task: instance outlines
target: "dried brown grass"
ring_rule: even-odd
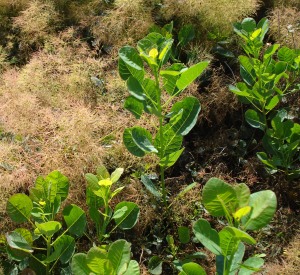
[[[114,8],[106,11],[104,15],[96,17],[93,24],[92,28],[92,32],[96,40],[101,44],[112,46],[117,50],[118,49],[125,44],[132,44],[146,35],[149,29],[154,23],[151,13],[151,8],[142,0],[133,1],[125,0],[117,0],[114,4]]]
[[[243,17],[255,14],[256,11],[260,5],[260,1],[254,0],[244,0],[240,1],[230,0],[165,0],[161,10],[161,15],[167,20],[178,18],[183,21],[183,23],[192,21],[193,19],[197,24],[202,30],[215,31],[225,34],[232,32],[232,23],[241,20]]]
[[[296,8],[288,7],[278,7],[269,12],[270,24],[270,32],[275,41],[281,44],[294,48],[299,48],[300,46],[300,6],[298,11]]]

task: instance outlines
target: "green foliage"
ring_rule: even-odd
[[[266,166],[270,173],[274,173],[279,170],[283,170],[289,178],[294,178],[300,176],[300,169],[295,167],[296,162],[300,160],[299,156],[300,144],[300,126],[298,123],[294,123],[292,120],[288,119],[288,114],[286,110],[282,109],[283,110],[278,111],[275,117],[271,121],[271,128],[267,130],[265,135],[263,138],[263,146],[266,152],[258,152],[257,155],[262,162]]]
[[[140,273],[138,263],[134,260],[130,260],[131,248],[131,244],[124,240],[117,240],[105,248],[94,247],[89,250],[87,254],[81,253],[75,254],[73,257],[71,267],[72,265],[72,271],[74,275],[94,274],[105,275],[113,274],[120,275],[139,275]]]
[[[7,201],[7,213],[14,222],[21,223],[27,222],[32,226],[33,231],[23,228],[19,228],[6,234],[6,252],[9,258],[16,261],[24,261],[29,257],[28,266],[38,274],[49,274],[54,272],[55,268],[59,262],[63,265],[68,265],[75,250],[75,237],[81,237],[84,233],[86,225],[86,217],[84,211],[79,207],[75,205],[67,205],[64,209],[62,213],[67,226],[65,231],[61,232],[62,224],[54,220],[60,208],[61,204],[68,196],[69,184],[68,178],[63,175],[58,171],[53,171],[45,177],[38,177],[33,188],[29,190],[30,196],[23,194],[15,194]],[[40,251],[45,252],[40,255]],[[40,247],[41,243],[45,245]]]
[[[243,103],[250,104],[251,108],[246,111],[245,118],[248,124],[253,127],[264,131],[263,145],[265,152],[258,153],[258,157],[266,167],[269,172],[273,173],[282,169],[288,176],[293,177],[299,176],[299,169],[294,167],[294,163],[300,158],[296,155],[299,150],[299,138],[298,125],[289,118],[284,110],[280,110],[277,115],[274,114],[277,106],[281,103],[283,98],[288,94],[299,90],[297,80],[300,74],[300,51],[286,47],[282,47],[278,44],[264,46],[263,40],[268,30],[269,26],[268,20],[264,17],[257,25],[254,19],[250,18],[246,18],[240,23],[234,24],[234,30],[245,42],[241,45],[248,56],[239,56],[240,66],[240,72],[243,82],[236,83],[236,86],[230,85],[229,89],[240,98]]]
[[[164,170],[170,167],[178,160],[183,150],[182,145],[183,136],[188,134],[195,124],[201,108],[197,99],[193,97],[187,97],[176,103],[170,108],[170,102],[194,81],[205,69],[208,65],[208,62],[201,62],[189,68],[180,63],[176,63],[170,66],[166,64],[172,53],[173,40],[170,34],[172,30],[172,24],[164,27],[165,36],[159,33],[151,33],[137,43],[137,50],[129,46],[125,46],[119,50],[119,73],[121,77],[126,83],[130,95],[125,102],[125,108],[129,110],[138,120],[144,112],[154,115],[158,118],[159,124],[156,135],[152,136],[148,130],[138,126],[125,129],[123,136],[123,141],[129,152],[138,157],[142,157],[150,153],[156,154],[160,159],[159,164],[161,168],[160,178],[161,184],[161,191],[152,183],[150,179],[144,176],[142,180],[146,187],[154,196],[163,200],[166,205],[167,201],[167,192],[165,187]],[[180,44],[188,43],[192,35],[188,29],[183,29],[180,35]],[[150,67],[150,73],[144,67],[144,62]],[[163,96],[163,89],[166,93],[167,99]],[[166,110],[170,110],[169,114]]]
[[[90,217],[95,224],[98,237],[100,242],[109,237],[112,232],[117,228],[125,230],[133,228],[137,222],[140,211],[136,203],[124,201],[117,204],[114,209],[111,208],[110,203],[115,196],[124,189],[124,187],[120,187],[113,190],[112,188],[113,184],[117,182],[121,176],[124,170],[123,168],[118,168],[110,175],[105,167],[102,166],[97,169],[97,175],[90,174],[86,174],[85,177],[88,183],[86,194],[87,206],[88,204]],[[112,220],[114,220],[115,226],[109,231],[107,230]]]
[[[273,191],[267,190],[254,193],[250,195],[250,191],[246,184],[242,183],[236,186],[232,186],[225,182],[217,178],[211,178],[204,187],[202,193],[203,203],[205,207],[211,215],[216,217],[225,216],[228,222],[232,226],[239,227],[244,230],[257,230],[262,228],[270,222],[276,210],[277,204],[276,196]],[[253,224],[253,226],[249,226],[249,224]]]
[[[244,231],[249,230],[257,230],[262,228],[270,222],[276,210],[277,202],[275,194],[269,190],[262,191],[251,194],[249,188],[244,184],[240,184],[236,186],[232,186],[221,180],[216,178],[211,178],[206,184],[203,189],[202,197],[204,206],[211,215],[216,217],[225,216],[229,225],[225,227],[219,232],[212,228],[208,221],[201,219],[194,223],[193,230],[196,237],[207,249],[216,255],[217,274],[236,274],[239,269],[239,274],[251,274],[260,269],[264,262],[260,257],[252,257],[243,262],[245,247],[243,243],[254,245],[256,242],[249,234]]]

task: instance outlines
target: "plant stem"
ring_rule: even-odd
[[[163,119],[162,104],[161,91],[159,83],[158,73],[159,72],[155,71],[155,78],[157,90],[158,103],[159,121],[159,127],[160,145],[159,158],[162,159],[163,157],[164,142],[163,133]],[[162,193],[163,202],[166,207],[167,205],[165,181],[165,177],[164,173],[165,169],[162,165],[160,168],[160,178]]]
[[[47,259],[50,255],[51,251],[51,237],[48,237],[47,240]],[[49,275],[50,273],[49,269],[50,265],[50,263],[47,263],[46,266],[46,275]]]

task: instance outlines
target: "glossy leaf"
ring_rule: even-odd
[[[61,200],[62,201],[63,201],[67,198],[69,189],[69,182],[68,178],[58,171],[54,171],[50,173],[45,177],[45,180],[47,183],[48,190],[51,189],[50,193],[49,191],[50,198],[50,202],[54,202],[56,196],[59,196]]]
[[[207,67],[209,65],[209,61],[204,61],[194,65],[182,73],[179,79],[177,80],[176,85],[180,91],[184,90],[186,88],[200,76]]]
[[[220,241],[219,236],[217,231],[211,228],[209,222],[203,219],[199,219],[193,226],[193,231],[197,239],[209,250],[216,255],[221,255],[222,251],[220,245]]]
[[[143,62],[137,51],[132,47],[128,46],[125,46],[119,50],[119,73],[121,77],[123,80],[127,80],[131,75],[140,81],[144,78],[144,71]]]
[[[55,221],[49,221],[47,222],[41,223],[37,223],[35,224],[37,228],[36,231],[35,229],[35,234],[38,228],[38,233],[45,235],[47,237],[52,237],[55,233],[59,231],[61,227],[61,224],[59,222]]]
[[[139,208],[138,207],[135,203],[131,202],[121,202],[117,204],[114,211],[119,211],[117,210],[124,208],[122,207],[127,207],[127,209],[121,217],[114,217],[114,220],[117,226],[123,230],[130,229],[135,226],[136,222],[137,223],[140,212]]]
[[[245,118],[248,124],[253,127],[264,131],[266,126],[266,122],[264,116],[260,113],[252,109],[248,109],[245,114]]]
[[[125,266],[125,270],[130,260],[131,246],[127,241],[123,240],[118,240],[116,241],[110,245],[108,252],[108,258],[117,274],[119,274],[120,270]]]
[[[195,263],[191,262],[189,263],[183,264],[182,269],[182,271],[178,274],[181,275],[206,275],[206,273],[204,269],[199,265]]]
[[[270,190],[264,190],[251,194],[250,199],[249,206],[252,206],[252,211],[246,217],[242,218],[242,222],[244,226],[245,230],[257,230],[262,228],[268,224],[274,216],[276,209],[277,205],[277,201],[276,196],[274,192]]]
[[[120,178],[124,171],[124,169],[122,168],[117,168],[111,175],[111,181],[114,183],[116,183]]]
[[[150,273],[154,275],[158,275],[162,274],[162,263],[161,259],[157,256],[154,256],[150,258],[148,265],[148,269]]]
[[[225,182],[217,178],[211,178],[205,185],[202,193],[203,203],[205,207],[211,215],[216,217],[225,216],[234,212],[238,204],[236,193],[233,187]]]
[[[125,129],[124,133],[123,134],[123,141],[125,145],[129,152],[136,156],[141,157],[142,157],[147,153],[153,152],[154,153],[158,153],[157,149],[153,146],[151,142],[152,138],[151,133],[147,130],[141,127],[136,126],[134,127]]]
[[[72,258],[71,266],[73,274],[76,275],[89,275],[91,271],[87,265],[87,255],[83,253],[76,253]]]
[[[184,148],[181,149],[175,152],[163,157],[159,162],[159,165],[165,167],[163,168],[168,168],[174,165],[181,155],[184,150]]]
[[[236,193],[237,198],[238,202],[238,207],[241,208],[247,206],[249,204],[250,196],[250,190],[248,186],[244,183],[241,183],[233,187]]]
[[[174,104],[172,108],[171,107],[171,112],[172,116],[171,117],[170,122],[169,122],[176,135],[187,135],[190,131],[195,125],[197,121],[198,115],[200,111],[201,107],[199,101],[194,97],[187,97],[182,100]]]
[[[79,207],[73,204],[72,204],[65,207],[62,213],[65,221],[68,228],[69,233],[77,237],[81,237],[83,234],[85,230],[86,226],[86,216],[84,211]]]
[[[89,274],[93,272],[94,273],[98,275],[115,275],[115,271],[109,259],[108,259],[106,254],[104,254],[102,250],[96,247],[92,247],[87,254],[86,261],[86,263],[88,267],[92,272],[89,273]]]
[[[128,265],[127,270],[121,275],[140,275],[140,270],[138,262],[134,260],[131,260]]]
[[[136,119],[139,119],[141,116],[143,112],[144,108],[144,104],[140,101],[134,97],[132,96],[128,96],[130,97],[127,97],[124,104],[124,108],[128,110],[134,115]]]
[[[230,267],[230,271],[229,275],[236,275],[238,270],[240,269],[240,265],[242,262],[245,252],[245,246],[241,241],[238,246],[238,248],[235,253],[233,257],[233,259]]]
[[[15,222],[20,223],[28,221],[30,217],[32,209],[33,209],[33,204],[29,197],[27,195],[23,194],[16,194],[12,196],[11,196],[8,201],[6,206],[6,210],[10,218]]]
[[[99,185],[98,184],[99,180],[96,175],[90,173],[86,173],[88,174],[85,174],[85,179],[86,179],[88,183],[88,187],[92,189],[93,190],[97,190],[99,189]]]
[[[55,261],[59,259],[62,264],[65,264],[69,262],[75,250],[75,241],[73,237],[67,235],[63,235],[61,236],[55,240],[52,245],[54,249],[54,251],[49,257],[45,259],[44,263],[49,263]]]
[[[189,24],[188,25],[184,25],[180,30],[178,34],[179,45],[182,47],[186,46],[189,42],[193,40],[195,36],[195,29],[193,25]]]
[[[142,183],[143,183],[146,188],[155,198],[160,199],[162,195],[158,189],[153,183],[150,178],[145,175],[142,175],[141,178]]]
[[[18,250],[22,252],[28,253],[32,253],[33,251],[32,247],[30,245],[26,240],[19,232],[14,231],[6,234],[6,238],[8,246],[12,249]]]
[[[264,264],[264,260],[262,258],[258,257],[250,257],[252,258],[248,258],[242,265],[238,274],[239,275],[249,275],[258,272],[263,265]]]

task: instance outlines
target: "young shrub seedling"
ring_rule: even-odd
[[[238,96],[243,103],[250,104],[252,107],[245,112],[245,118],[248,124],[254,128],[258,128],[264,132],[263,145],[266,152],[258,153],[258,157],[266,166],[268,171],[273,173],[283,169],[287,175],[298,176],[298,173],[292,164],[299,158],[294,156],[299,150],[299,137],[297,143],[297,125],[286,116],[280,119],[275,113],[275,109],[286,95],[299,90],[300,64],[300,50],[292,49],[275,44],[264,47],[263,40],[268,30],[269,26],[268,20],[264,18],[256,25],[255,19],[247,18],[240,23],[234,24],[234,31],[242,38],[244,42],[242,46],[247,56],[239,56],[240,66],[240,72],[243,82],[236,83],[236,86],[230,85],[229,89]],[[275,130],[283,127],[285,132]],[[280,114],[285,111],[279,111]]]
[[[89,250],[87,254],[82,253],[78,253],[73,256],[71,265],[73,274],[76,275],[87,275],[91,274],[104,275],[139,275],[140,271],[138,263],[134,260],[130,260],[131,256],[131,244],[124,240],[117,240],[108,246],[102,247],[93,247]]]
[[[165,206],[167,205],[167,192],[165,184],[165,170],[173,165],[178,159],[183,151],[182,144],[183,136],[187,135],[194,126],[201,108],[198,100],[194,97],[187,97],[170,106],[171,102],[201,74],[210,63],[207,61],[201,62],[188,68],[183,64],[179,63],[175,63],[171,65],[167,65],[167,61],[169,60],[173,43],[173,39],[169,37],[165,37],[158,33],[151,33],[137,43],[137,49],[130,46],[125,46],[119,50],[119,73],[121,77],[126,83],[130,96],[126,98],[125,106],[138,120],[144,112],[156,116],[158,120],[157,132],[153,137],[147,129],[137,126],[125,129],[123,136],[123,141],[129,152],[138,157],[142,157],[149,153],[153,153],[157,155],[159,159],[160,173],[160,188],[157,188],[147,175],[143,175],[141,179],[148,190],[157,198],[162,200]],[[144,62],[148,65],[149,71],[144,66]]]
[[[199,219],[193,226],[193,230],[196,237],[206,248],[216,255],[216,260],[217,274],[223,275],[234,274],[251,274],[259,270],[264,262],[262,258],[258,256],[254,256],[249,258],[243,262],[243,258],[245,253],[245,245],[242,243],[253,244],[257,242],[245,231],[250,230],[258,230],[269,224],[276,210],[277,204],[276,195],[271,190],[260,191],[250,195],[250,191],[246,184],[241,184],[232,186],[217,178],[211,178],[206,184],[203,189],[202,197],[202,201],[207,211],[214,217],[220,217],[224,216],[228,222],[228,226],[226,226],[219,232],[211,228],[209,222],[203,219]]]
[[[110,175],[105,167],[102,166],[97,169],[97,175],[89,174],[85,175],[88,185],[86,194],[87,204],[89,208],[89,213],[92,220],[95,223],[98,239],[100,243],[109,237],[112,232],[118,228],[125,230],[130,229],[137,223],[140,211],[136,203],[123,201],[117,204],[114,209],[111,208],[110,203],[113,198],[120,192],[121,192],[125,186],[112,190],[112,185],[118,181],[124,170],[123,168],[118,168]],[[108,227],[113,219],[115,223],[113,228],[108,231]]]
[[[67,228],[63,231],[62,228],[62,223],[54,220],[59,210],[62,202],[67,198],[69,187],[69,179],[57,171],[53,171],[44,178],[38,177],[33,188],[30,189],[30,196],[19,193],[10,197],[7,203],[7,213],[14,222],[19,223],[27,222],[32,226],[32,231],[22,227],[6,234],[6,251],[10,259],[21,262],[23,267],[29,267],[37,274],[54,274],[59,261],[61,268],[68,269],[70,260],[75,250],[75,238],[83,236],[86,226],[86,216],[84,211],[79,207],[72,204],[68,205],[63,209],[62,215]]]

